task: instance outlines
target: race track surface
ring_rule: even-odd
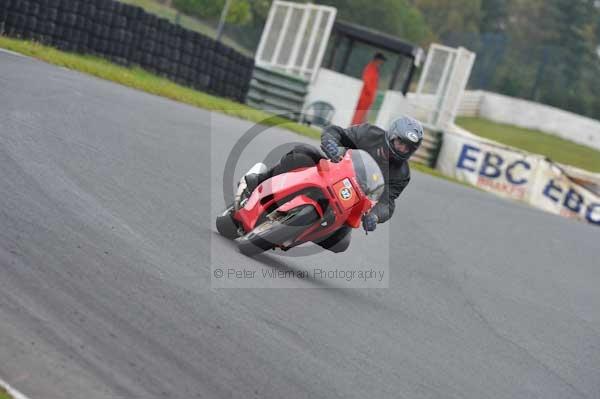
[[[600,398],[600,294],[599,229],[564,219],[416,172],[399,202],[388,232],[384,228],[368,236],[355,231],[351,251],[343,255],[318,254],[308,258],[283,258],[267,254],[251,262],[236,251],[235,245],[215,234],[213,205],[223,206],[219,182],[227,153],[251,123],[215,114],[12,54],[0,53],[0,377],[33,399],[76,398],[477,398]],[[301,268],[317,259],[324,262],[390,263],[389,289],[349,289],[341,282],[303,281],[301,289],[218,289],[211,285],[211,264]],[[277,129],[260,145],[265,148],[305,139]],[[239,168],[247,167],[262,154],[246,153]]]

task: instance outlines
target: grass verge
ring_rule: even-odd
[[[45,61],[52,64],[75,70],[130,87],[202,108],[259,123],[281,127],[305,136],[317,139],[320,137],[320,131],[282,118],[276,118],[267,113],[236,102],[204,93],[179,85],[168,80],[157,76],[137,67],[130,68],[119,66],[99,57],[68,53],[38,43],[0,36],[0,47]],[[465,185],[457,180],[443,175],[438,171],[421,164],[411,163],[412,168],[421,172]]]
[[[202,108],[240,118],[269,125],[277,125],[303,135],[316,138],[321,134],[318,130],[281,118],[272,118],[272,115],[267,113],[233,101],[194,90],[177,84],[137,67],[130,68],[119,66],[99,57],[64,52],[38,43],[0,36],[0,47],[45,61],[52,64],[75,70],[130,87]]]
[[[0,399],[13,399],[8,393],[1,385],[0,388]]]
[[[457,119],[457,124],[475,134],[505,144],[531,152],[547,156],[554,161],[588,170],[594,172],[600,172],[600,151],[562,139],[558,137],[538,131],[518,127],[510,125],[497,123],[481,118],[471,118],[463,117]]]

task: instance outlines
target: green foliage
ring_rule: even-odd
[[[443,38],[454,32],[478,32],[481,19],[481,0],[415,0],[414,4],[424,15],[427,22],[438,37]]]
[[[424,46],[436,41],[453,46],[464,46],[478,53],[470,84],[472,88],[479,88],[541,102],[581,114],[600,119],[600,59],[596,52],[600,42],[600,4],[594,0],[337,0],[316,0],[318,4],[330,5],[338,8],[338,18],[384,32]],[[273,0],[233,0],[228,17],[227,32],[246,48],[255,48]],[[174,6],[183,12],[205,19],[218,19],[226,0],[174,0]],[[307,0],[290,0],[298,2],[307,2]]]
[[[26,55],[57,65],[82,72],[157,95],[202,108],[226,114],[235,117],[292,131],[301,135],[316,139],[320,137],[321,132],[316,129],[287,120],[247,106],[181,86],[143,70],[139,68],[129,68],[116,65],[106,60],[95,57],[68,53],[37,43],[0,36],[0,47]],[[421,172],[462,184],[465,184],[454,179],[444,176],[438,171],[421,164],[411,163],[411,167]],[[2,390],[0,386],[0,399],[12,399]]]
[[[543,102],[571,111],[594,117],[600,117],[600,111],[597,107],[597,91],[600,77],[599,60],[595,50],[598,43],[594,34],[598,13],[592,0],[547,0],[541,9],[544,33],[538,45],[543,47],[546,54],[545,65],[540,77],[540,85],[533,97]]]
[[[247,24],[251,19],[251,9],[250,4],[246,1],[241,1],[233,1],[231,6],[228,12],[227,18],[227,22],[232,24],[243,25]]]
[[[338,18],[397,36],[413,42],[424,43],[431,40],[433,37],[431,30],[425,21],[419,10],[413,6],[406,0],[323,0],[318,3],[333,6],[338,9]]]
[[[479,30],[482,32],[499,32],[504,30],[507,24],[508,10],[508,0],[481,0],[481,14]]]
[[[143,8],[145,11],[166,19],[173,23],[177,23],[186,29],[199,32],[207,36],[215,38],[216,33],[216,23],[212,24],[192,16],[186,15],[181,15],[178,10],[167,5],[160,3],[155,0],[118,0],[124,3],[135,5]],[[223,43],[247,56],[253,57],[252,45],[247,45],[239,40],[231,38],[226,34],[222,39]]]
[[[217,18],[220,16],[225,4],[225,0],[174,0],[173,6],[182,12],[190,15],[202,18]],[[250,3],[246,0],[234,0],[231,5],[227,17],[227,22],[232,24],[243,25],[249,22],[252,18]]]
[[[600,4],[594,0],[483,0],[412,0],[414,4],[419,8],[439,39],[452,46],[462,45],[477,52],[477,58],[471,81],[471,87],[488,90],[540,102],[577,113],[600,119],[600,59],[597,52],[600,41]],[[478,28],[474,28],[476,21]]]
[[[0,386],[0,399],[12,399],[11,395],[10,397],[7,391],[5,390]]]
[[[270,125],[276,125],[309,137],[319,137],[320,132],[313,128],[280,118],[273,118],[273,115],[224,98],[215,96],[186,87],[182,86],[137,67],[125,67],[114,64],[107,60],[93,56],[68,53],[38,43],[10,38],[0,35],[0,48],[6,49],[37,58],[52,64],[75,70],[136,89],[184,103],[239,118]]]
[[[271,4],[271,0],[253,0],[249,2],[250,8],[253,19],[253,21],[260,22],[266,21],[267,17]]]

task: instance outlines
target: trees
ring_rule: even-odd
[[[481,0],[481,9],[479,31],[482,32],[504,32],[508,21],[508,12],[509,0]]]
[[[173,6],[177,9],[186,14],[203,18],[218,18],[225,4],[225,0],[173,0]],[[234,24],[241,25],[248,23],[251,19],[252,13],[251,15],[250,4],[248,0],[233,0],[229,10],[227,22]]]
[[[433,38],[432,32],[420,11],[406,0],[323,0],[318,2],[319,4],[330,5],[338,8],[338,18],[362,25],[403,38],[410,41],[422,44],[430,42]]]
[[[594,5],[594,0],[547,0],[542,7],[541,18],[544,33],[537,45],[542,48],[546,57],[539,62],[544,64],[537,76],[538,86],[534,90],[532,98],[571,111],[591,116],[600,117],[600,111],[597,107],[598,101],[596,92],[600,78],[599,71],[599,60],[595,51],[598,43],[595,33],[598,11]]]
[[[371,0],[319,0],[317,4],[330,5],[338,8],[338,17],[345,20],[401,37],[407,40],[419,43],[427,43],[433,39],[433,35],[419,10],[411,5],[407,0],[379,0],[375,2]],[[228,22],[235,25],[242,25],[248,23],[257,26],[264,25],[272,0],[234,0],[229,13]],[[226,0],[173,0],[173,5],[182,12],[202,18],[218,18]],[[308,2],[305,0],[290,0],[298,2]],[[479,0],[460,0],[464,1],[481,1]]]
[[[439,39],[444,40],[451,34],[455,32],[469,33],[470,32],[479,32],[481,17],[481,0],[413,0],[414,5],[424,16],[427,23]]]
[[[319,4],[330,5],[338,8],[338,18],[388,33],[425,46],[434,40],[453,46],[462,45],[478,53],[471,81],[472,87],[485,89],[542,102],[600,119],[600,58],[597,53],[600,43],[600,0],[336,0],[315,0]],[[272,0],[233,0],[228,28],[240,42],[251,48],[257,43],[269,10]],[[173,0],[174,5],[182,11],[204,18],[217,18],[226,0]],[[301,2],[309,0],[287,0]]]
[[[600,119],[600,59],[598,52],[600,41],[600,2],[593,0],[480,0],[479,4],[470,0],[449,1],[445,0],[413,0],[413,4],[424,14],[426,20],[442,42],[453,46],[462,45],[477,52],[477,61],[474,68],[471,83],[475,87],[541,102]],[[478,20],[478,27],[473,27]]]

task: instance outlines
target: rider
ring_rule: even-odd
[[[321,148],[328,159],[334,162],[340,162],[347,148],[364,150],[374,158],[383,173],[385,182],[385,189],[380,199],[370,212],[364,216],[362,221],[365,231],[371,231],[375,230],[377,223],[383,223],[390,219],[395,209],[395,200],[409,183],[410,175],[408,160],[413,153],[418,149],[423,140],[423,127],[416,119],[404,116],[394,120],[388,130],[384,130],[376,126],[366,123],[352,126],[347,129],[332,125],[325,128],[321,136]],[[237,197],[247,198],[258,185],[271,177],[297,168],[313,166],[325,157],[314,147],[307,145],[298,145],[282,157],[279,163],[266,171],[247,175],[240,183]],[[349,245],[351,228],[344,226],[325,239],[317,243],[323,247],[334,252],[343,252]]]

